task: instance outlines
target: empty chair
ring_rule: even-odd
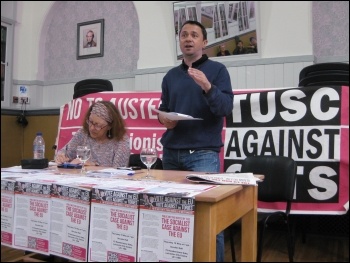
[[[302,69],[299,74],[299,87],[313,86],[332,85],[348,85],[349,81],[349,64],[347,63],[335,62],[337,63],[321,63],[308,66]]]
[[[147,169],[146,165],[142,162],[140,158],[140,154],[131,154],[129,160],[129,166],[136,166],[140,167],[144,169]],[[157,160],[151,167],[151,169],[162,170],[163,168],[162,164],[162,160],[159,158],[157,158]]]
[[[80,81],[75,84],[74,89],[73,99],[84,96],[85,95],[98,92],[107,91],[113,91],[113,87],[112,83],[108,80],[104,79],[86,79]]]
[[[283,211],[264,212],[258,212],[258,239],[257,262],[260,262],[262,258],[262,253],[264,232],[269,223],[282,221],[286,229],[287,245],[288,249],[289,261],[293,262],[293,255],[294,243],[291,229],[290,218],[290,214],[291,206],[295,184],[297,166],[294,160],[288,157],[280,156],[252,156],[245,159],[242,164],[241,172],[251,172],[255,174],[263,174],[264,178],[263,181],[258,183],[258,200],[265,202],[281,202],[285,204],[285,207]],[[232,259],[235,263],[234,237],[233,236],[237,227],[239,226],[239,222],[229,226]]]
[[[315,74],[304,77],[299,83],[299,87],[316,86],[326,86],[324,85],[331,86],[335,86],[333,85],[340,86],[349,86],[349,74],[341,73],[334,73],[332,74],[324,74],[326,75],[320,74],[322,75]]]
[[[328,74],[326,75],[337,73],[343,73],[349,74],[349,64],[347,63],[336,62],[332,63],[320,63],[307,66],[302,69],[299,74],[299,81],[300,81],[305,77],[316,74]]]

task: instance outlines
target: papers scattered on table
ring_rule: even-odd
[[[85,174],[90,177],[99,177],[103,178],[108,177],[127,176],[131,176],[135,174],[135,171],[129,169],[121,170],[123,169],[105,168],[107,169],[103,169],[94,171],[89,171]]]
[[[253,173],[220,173],[216,174],[190,174],[186,176],[187,180],[198,183],[222,184],[228,184],[247,185],[256,185],[256,180],[257,182],[258,178],[254,177]]]
[[[2,168],[1,169],[1,175],[2,177],[3,173],[7,173],[22,174],[35,174],[43,172],[44,169],[22,169],[21,166],[12,166],[14,167]]]
[[[189,115],[181,114],[182,113],[170,112],[165,112],[155,109],[153,109],[153,110],[162,115],[171,120],[204,120],[201,118],[195,118]]]

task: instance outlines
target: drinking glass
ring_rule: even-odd
[[[85,162],[90,158],[91,150],[89,146],[83,145],[85,146],[77,146],[76,155],[77,153],[77,158],[82,162],[82,166],[81,173],[85,173],[86,172],[85,167]]]
[[[150,174],[150,169],[153,164],[157,161],[157,150],[154,148],[143,148],[140,153],[140,158],[143,163],[147,166],[147,175],[143,178],[149,179],[154,177]]]

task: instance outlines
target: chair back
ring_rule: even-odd
[[[296,175],[296,169],[297,167],[295,161],[291,158],[283,156],[252,156],[246,158],[243,162],[241,172],[251,172],[255,174],[264,174],[264,180],[258,183],[258,200],[266,202],[285,202],[290,203],[293,199]]]
[[[147,168],[145,164],[141,161],[140,156],[140,154],[131,154],[129,158],[129,166],[137,166],[142,168],[145,169]],[[151,169],[161,170],[163,169],[162,160],[159,158],[157,158],[157,160],[151,167]]]
[[[113,86],[111,82],[111,81],[104,79],[86,79],[80,81],[75,84],[74,89],[73,99],[84,96],[85,95],[98,92],[107,91],[113,91]]]
[[[305,77],[300,81],[298,85],[299,87],[318,86],[325,86],[323,85],[332,86],[349,86],[349,74],[347,73],[334,73],[330,74],[310,74],[309,76]]]
[[[344,85],[349,85],[349,63],[334,62],[332,63],[321,63],[310,65],[302,69],[299,74],[299,87],[314,86],[331,85],[335,85],[339,86]]]

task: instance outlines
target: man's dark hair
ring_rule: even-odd
[[[180,30],[180,34],[181,32],[183,27],[187,24],[196,25],[200,27],[202,31],[204,41],[205,40],[207,40],[207,32],[205,28],[202,24],[197,21],[189,20],[187,20],[182,26]]]

